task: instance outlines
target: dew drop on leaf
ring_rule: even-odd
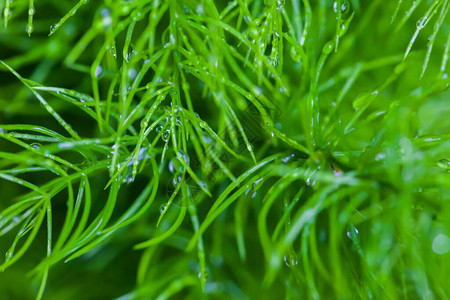
[[[41,146],[42,145],[38,143],[35,143],[31,144],[31,147],[36,150],[40,150]]]
[[[298,258],[296,252],[294,250],[290,250],[284,257],[285,264],[289,267],[293,267],[297,265],[298,265]]]
[[[170,131],[168,128],[167,131],[166,129],[162,135],[162,139],[165,143],[166,142],[169,140],[170,135]]]

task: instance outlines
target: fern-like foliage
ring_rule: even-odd
[[[0,1],[4,27],[0,31],[0,252],[6,255],[0,266],[0,299],[93,299],[200,299],[266,299],[449,298],[450,252],[450,133],[447,65],[450,49],[449,0],[420,1],[298,0],[173,0],[95,1]]]

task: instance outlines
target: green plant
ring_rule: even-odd
[[[0,298],[119,299],[211,298],[215,299],[386,298],[449,298],[450,206],[450,132],[447,65],[450,49],[449,0],[360,1],[188,0],[80,1],[76,4],[50,0],[34,1],[0,1],[4,26],[0,31],[0,113],[0,252],[7,254],[0,266]]]

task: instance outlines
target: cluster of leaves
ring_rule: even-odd
[[[39,0],[36,11],[33,0],[0,1],[4,26],[0,31],[0,218],[0,252],[6,255],[0,266],[0,298],[120,299],[213,298],[251,299],[263,296],[270,299],[331,298],[449,298],[450,252],[450,121],[445,116],[450,110],[446,100],[450,81],[446,72],[450,49],[450,0],[382,1],[310,0],[180,0],[80,1],[71,7],[67,1]]]

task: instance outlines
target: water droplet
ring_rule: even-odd
[[[199,124],[200,127],[202,128],[206,128],[207,127],[207,123],[205,121],[201,121]]]
[[[249,186],[248,185],[246,186],[247,188],[245,191],[245,195],[248,195],[250,191],[251,190]]]
[[[282,159],[283,163],[285,163],[285,164],[289,162],[289,160],[295,156],[295,154],[292,154]]]
[[[442,168],[449,169],[450,169],[450,160],[446,159],[442,159],[438,161],[437,165]]]
[[[376,161],[379,161],[385,159],[386,155],[383,153],[378,153],[376,157],[375,158]]]
[[[432,137],[424,139],[425,142],[432,142],[439,141],[442,139],[440,138],[435,138]]]
[[[59,24],[55,24],[51,26],[50,27],[50,34],[54,33],[58,28],[59,26]]]
[[[330,41],[331,42],[326,43],[323,48],[322,51],[325,54],[330,54],[332,51],[334,47],[334,43]]]
[[[190,162],[190,158],[189,155],[182,150],[178,150],[178,153],[179,155],[183,160],[186,165],[189,166]]]
[[[31,24],[27,24],[26,29],[27,34],[30,35],[33,31],[33,25]]]
[[[170,40],[171,45],[172,44],[175,44],[176,42],[175,36],[172,34],[170,34],[170,38],[169,36]]]
[[[155,129],[156,133],[162,132],[161,131],[163,128],[163,126],[157,126]]]
[[[255,189],[259,184],[260,183],[263,181],[263,178],[259,178],[261,179],[257,179],[253,184],[253,188]]]
[[[18,235],[21,237],[25,235],[27,232],[29,228],[30,230],[31,226],[27,226],[27,227],[21,230]]]
[[[132,174],[127,174],[125,178],[124,178],[122,182],[125,183],[129,183],[133,182],[134,179],[133,178]]]
[[[359,233],[358,229],[352,225],[350,229],[348,230],[346,234],[347,234],[348,238],[352,239],[353,240],[357,238]]]
[[[201,187],[205,189],[208,189],[207,184],[205,182],[201,181],[199,181],[200,188]]]
[[[128,52],[125,56],[125,61],[128,62],[130,61],[132,54],[132,52]]]
[[[177,187],[181,182],[182,181],[182,177],[178,175],[179,176],[175,176],[172,180],[172,183],[174,187]]]
[[[173,173],[175,170],[174,162],[171,160],[168,165],[169,171]]]
[[[420,29],[424,28],[427,22],[427,17],[424,17],[420,18],[417,22],[416,27],[417,25],[417,29],[422,30]]]
[[[13,253],[12,250],[10,250],[6,252],[5,255],[5,260],[8,261],[13,257]]]
[[[342,2],[341,0],[341,4],[340,8],[342,14],[343,13],[347,11],[349,7],[349,3],[348,0],[343,0]],[[335,1],[333,5],[333,9],[336,14],[338,11],[338,1]]]
[[[144,119],[142,119],[140,124],[141,128],[147,128],[148,126],[148,122],[145,117]]]
[[[132,17],[134,21],[138,21],[142,19],[142,15],[141,11],[137,10],[136,9],[133,13]]]
[[[170,134],[170,130],[168,129],[164,131],[162,135],[162,139],[165,143],[166,142],[169,140]]]
[[[181,126],[182,124],[182,122],[179,116],[177,116],[175,120],[175,125],[177,126]]]
[[[5,132],[6,131],[2,128],[0,128],[0,133],[4,134]]]
[[[277,10],[282,10],[285,4],[285,0],[277,0],[276,5],[277,3]]]
[[[167,207],[167,206],[168,205],[164,204],[160,206],[160,213],[162,214],[166,211]]]
[[[289,267],[293,267],[297,265],[298,263],[298,258],[296,252],[294,250],[290,250],[287,255],[284,256],[284,260],[286,265]]]
[[[38,150],[40,150],[41,146],[39,143],[34,143],[30,145],[33,149]]]
[[[97,78],[101,75],[102,71],[102,67],[99,65],[98,65],[95,70],[95,75]]]
[[[116,50],[115,45],[111,45],[113,46],[109,46],[109,51],[113,56],[115,59],[117,55],[116,54]]]
[[[208,277],[208,273],[206,270],[203,275],[202,272],[199,272],[198,274],[198,278],[202,278],[202,277],[206,280]]]

